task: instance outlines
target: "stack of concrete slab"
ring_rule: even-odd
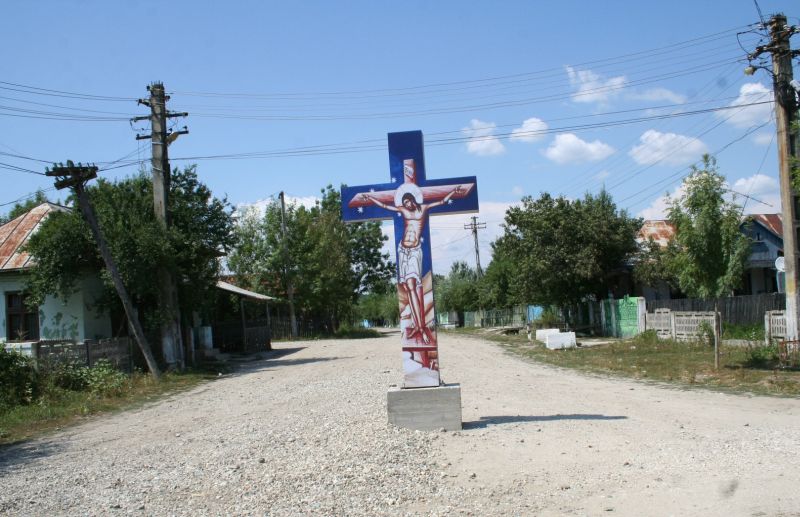
[[[535,339],[541,342],[545,342],[548,335],[554,334],[558,334],[560,332],[559,329],[555,329],[551,328],[552,329],[537,329],[535,332]]]
[[[572,348],[577,347],[576,336],[574,332],[561,332],[557,333],[551,333],[546,336],[545,344],[548,349],[553,350]]]

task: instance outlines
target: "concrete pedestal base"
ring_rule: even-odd
[[[443,429],[449,431],[462,430],[461,388],[459,384],[451,384],[437,387],[405,389],[391,387],[387,394],[388,419],[390,423],[399,427],[424,431],[433,431]]]

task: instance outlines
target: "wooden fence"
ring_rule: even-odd
[[[38,368],[48,368],[53,365],[61,363],[68,363],[91,367],[101,360],[108,361],[111,365],[120,370],[130,372],[132,368],[131,340],[127,337],[98,340],[88,340],[81,342],[54,340],[46,340],[35,343],[32,348],[32,356]]]
[[[716,303],[723,322],[729,324],[750,325],[762,323],[766,311],[785,310],[785,295],[778,293],[770,294],[750,295],[721,298],[716,300],[686,299],[660,300],[650,300],[646,301],[648,313],[653,313],[657,309],[668,309],[672,311],[689,312],[714,312]]]

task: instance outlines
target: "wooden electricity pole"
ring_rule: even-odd
[[[466,223],[464,226],[465,229],[471,229],[473,234],[475,250],[476,266],[478,276],[481,277],[483,274],[480,261],[480,257],[478,235],[478,229],[486,229],[486,223],[479,223],[477,220],[477,216],[471,216],[471,223]]]
[[[285,209],[285,197],[282,190],[279,195],[281,204],[281,226],[282,232],[283,260],[284,274],[286,283],[289,306],[289,313],[292,339],[297,339],[298,335],[298,331],[294,303],[294,293],[293,284],[288,265],[289,259]]]
[[[162,83],[156,82],[147,87],[150,93],[149,99],[139,99],[139,103],[150,107],[152,113],[148,116],[135,117],[132,121],[151,120],[151,135],[137,135],[136,140],[151,139],[152,151],[152,176],[154,203],[154,214],[166,229],[170,226],[169,205],[169,195],[171,175],[167,148],[170,140],[181,134],[188,134],[188,129],[167,133],[167,118],[188,116],[188,113],[169,113],[166,109],[166,101],[170,98],[166,94]],[[183,349],[179,306],[175,279],[167,267],[161,266],[158,271],[160,298],[163,321],[161,328],[162,351],[165,362],[171,367],[183,367],[185,363]]]
[[[84,188],[88,181],[96,177],[98,170],[96,166],[84,166],[79,163],[77,167],[73,162],[68,160],[66,165],[56,165],[46,171],[46,176],[57,177],[55,184],[56,189],[71,188],[76,195],[79,207],[92,232],[106,266],[112,278],[116,290],[123,305],[124,310],[137,342],[151,373],[157,381],[160,377],[160,371],[147,341],[136,312],[132,304],[110,251],[98,223],[96,215]]]
[[[797,157],[795,137],[793,125],[797,120],[797,104],[795,92],[791,85],[793,76],[792,59],[799,52],[790,50],[790,36],[799,32],[798,27],[787,25],[787,17],[781,13],[772,17],[768,23],[770,30],[770,44],[757,47],[756,51],[747,57],[752,61],[765,52],[771,53],[777,136],[782,210],[783,240],[785,263],[786,331],[786,340],[797,340],[800,315],[800,291],[798,291],[798,275],[800,252],[798,245],[800,198],[793,182],[793,158]],[[752,74],[756,68],[751,66],[744,72]]]

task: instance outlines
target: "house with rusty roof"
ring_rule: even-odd
[[[112,337],[111,317],[97,310],[96,303],[102,292],[102,283],[97,275],[87,275],[78,281],[74,291],[66,300],[56,296],[47,296],[41,306],[30,307],[25,292],[26,277],[36,263],[25,250],[25,245],[49,214],[70,209],[53,203],[44,203],[0,226],[0,341],[25,343],[39,340],[60,339],[79,341]]]
[[[783,284],[782,273],[778,274],[775,265],[776,258],[783,256],[782,222],[780,214],[751,214],[746,221],[741,224],[741,231],[751,239],[751,250],[741,288],[736,293],[744,295],[783,292]],[[664,248],[674,236],[676,230],[667,220],[645,220],[639,232],[638,240],[642,242],[651,239]],[[657,288],[645,287],[640,288],[642,295],[649,299],[661,299],[669,297],[669,290],[664,285]]]

